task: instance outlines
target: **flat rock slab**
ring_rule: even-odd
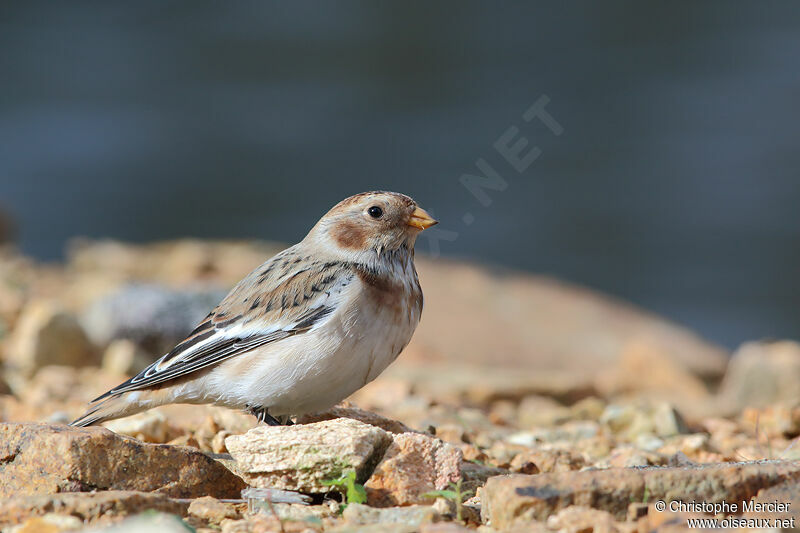
[[[131,438],[118,435],[102,427],[77,428],[61,425],[26,423],[0,423],[0,497],[69,492],[87,492],[97,490],[128,490],[159,493],[170,497],[191,498],[209,495],[221,498],[238,498],[245,485],[243,481],[218,462],[199,452],[185,447],[155,444],[146,444]]]
[[[615,468],[603,470],[550,473],[531,476],[525,475],[498,476],[489,479],[483,491],[483,519],[498,529],[504,529],[519,521],[543,521],[562,509],[575,505],[608,511],[618,520],[624,522],[630,502],[672,501],[717,503],[722,501],[740,503],[754,497],[763,489],[800,478],[800,462],[765,461],[759,462],[698,465],[676,468],[653,467],[643,468]]]
[[[356,472],[357,481],[363,483],[371,474],[392,441],[391,435],[380,428],[351,419],[342,418],[303,425],[285,426],[259,426],[242,435],[228,437],[224,443],[235,461],[237,472],[252,486],[262,488],[274,488],[311,493],[328,493],[333,488],[323,482],[340,478],[346,472],[352,470]]]
[[[165,495],[130,491],[104,491],[95,493],[66,493],[11,497],[0,502],[0,527],[21,523],[29,518],[50,513],[74,516],[88,523],[101,517],[115,517],[135,514],[148,510],[180,515],[185,515],[189,504],[171,499]]]

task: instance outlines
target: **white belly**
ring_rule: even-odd
[[[263,406],[274,416],[285,415],[296,415],[324,410],[336,404],[375,378],[391,363],[410,340],[419,321],[420,309],[408,309],[399,320],[396,311],[367,305],[347,305],[351,313],[337,312],[326,322],[308,332],[281,340],[225,361],[204,377],[202,387],[191,389],[204,391],[201,398],[183,399],[190,401],[210,402],[241,409],[247,406]]]

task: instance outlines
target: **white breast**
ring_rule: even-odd
[[[348,287],[340,306],[328,319],[309,331],[265,346],[227,361],[216,368],[203,379],[203,398],[198,400],[209,401],[235,408],[258,405],[266,407],[273,416],[288,414],[294,415],[324,410],[334,405],[377,377],[397,356],[410,340],[419,321],[421,312],[421,298],[415,297],[414,290],[419,290],[415,273],[412,278],[404,277],[403,289],[396,294],[396,300],[376,298],[373,288],[359,280]]]

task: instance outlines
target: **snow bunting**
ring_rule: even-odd
[[[329,408],[377,377],[396,358],[410,340],[421,316],[423,298],[413,260],[415,239],[420,231],[438,223],[409,197],[398,193],[377,191],[355,195],[334,206],[299,243],[274,256],[244,278],[183,342],[132,378],[94,400],[86,413],[71,425],[86,426],[130,415],[167,403],[213,404],[246,410],[271,425],[289,422],[289,417]]]

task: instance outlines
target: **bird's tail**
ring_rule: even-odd
[[[83,427],[99,424],[106,421],[118,418],[129,416],[153,407],[152,405],[146,406],[138,402],[132,400],[128,397],[130,393],[126,393],[118,396],[111,396],[95,402],[90,407],[88,411],[69,424],[72,426]]]

